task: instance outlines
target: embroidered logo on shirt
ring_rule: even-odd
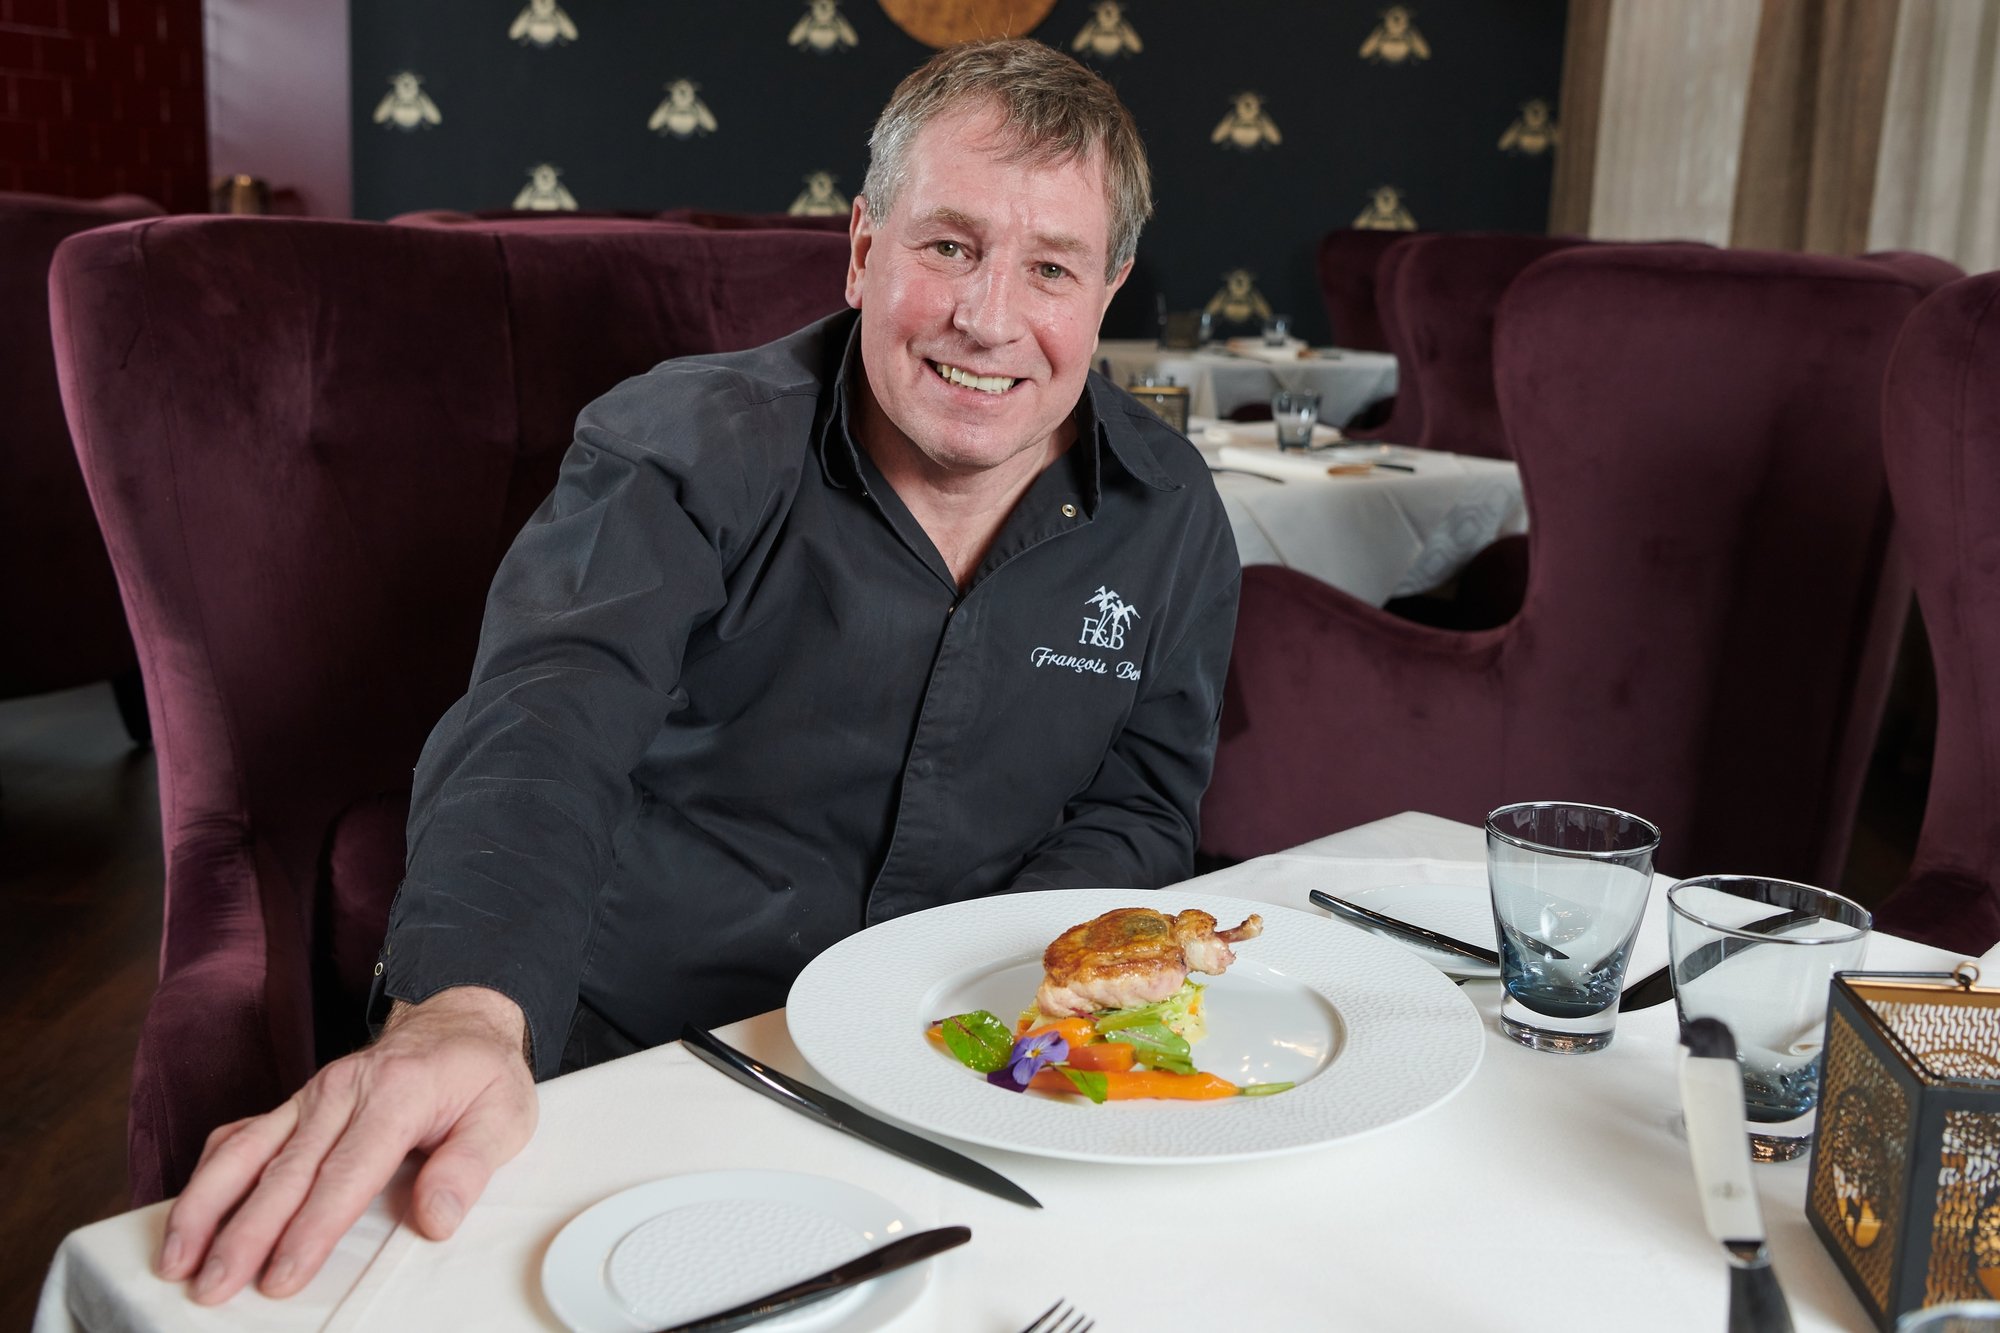
[[[1139,613],[1116,592],[1101,585],[1094,595],[1086,600],[1086,605],[1096,607],[1099,612],[1097,617],[1084,617],[1082,632],[1078,641],[1080,645],[1102,648],[1117,649],[1124,647],[1125,631],[1129,621],[1138,617]]]

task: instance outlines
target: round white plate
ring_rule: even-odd
[[[796,979],[787,1002],[787,1024],[801,1055],[843,1091],[912,1125],[974,1143],[1075,1160],[1153,1163],[1233,1160],[1299,1151],[1387,1127],[1445,1101],[1469,1080],[1481,1058],[1485,1038],[1476,1010],[1451,981],[1407,951],[1311,914],[1263,903],[1181,891],[1069,890],[1006,895],[936,908],[869,928],[822,953]],[[934,1019],[983,1007],[1011,1024],[1042,980],[1042,951],[1063,931],[1113,908],[1148,905],[1166,913],[1201,907],[1229,928],[1254,911],[1265,919],[1263,936],[1235,947],[1237,962],[1221,977],[1205,977],[1207,1037],[1194,1046],[1195,1067],[1240,1083],[1293,1080],[1298,1087],[1277,1095],[1204,1102],[1135,1101],[1094,1105],[1079,1097],[995,1089],[926,1038],[925,1027]]]
[[[820,1177],[780,1171],[734,1170],[676,1176],[633,1187],[590,1207],[569,1222],[551,1242],[542,1266],[542,1289],[555,1315],[575,1333],[632,1333],[677,1324],[741,1304],[842,1263],[919,1227],[910,1217],[867,1189]],[[765,1323],[773,1331],[876,1329],[916,1303],[930,1266],[920,1263]]]
[[[1483,880],[1477,883],[1410,882],[1340,890],[1338,897],[1405,922],[1435,930],[1471,944],[1497,949],[1488,885]],[[1382,931],[1375,931],[1380,937],[1406,948],[1452,977],[1497,979],[1499,967],[1428,947],[1412,939]],[[1372,929],[1360,922],[1339,918],[1365,930]]]

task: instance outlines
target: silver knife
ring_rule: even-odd
[[[1673,993],[1669,967],[1664,966],[1625,988],[1617,1005],[1620,1013],[1642,1010],[1670,1000]],[[1683,974],[1689,980],[1709,970],[1736,953],[1754,947],[1754,942],[1726,937],[1705,944],[1692,951],[1683,962]],[[1739,928],[1747,932],[1775,934],[1791,925],[1818,918],[1818,912],[1800,910],[1768,915]]]
[[[1315,889],[1308,892],[1313,903],[1337,914],[1441,950],[1495,966],[1499,966],[1499,955],[1495,950],[1466,942],[1444,934],[1390,917]]]
[[[1692,1163],[1707,1229],[1729,1255],[1731,1278],[1728,1333],[1793,1333],[1794,1326],[1771,1264],[1749,1154],[1742,1075],[1730,1029],[1717,1019],[1699,1017],[1684,1027],[1680,1075],[1681,1096]]]
[[[663,1329],[657,1333],[726,1333],[769,1318],[784,1315],[852,1287],[968,1242],[972,1233],[966,1226],[950,1226],[903,1237],[826,1271],[752,1301],[718,1313]]]
[[[749,1088],[811,1118],[949,1178],[1026,1207],[1041,1208],[1039,1201],[999,1173],[960,1153],[874,1117],[841,1100],[794,1079],[727,1045],[709,1032],[686,1023],[679,1038],[690,1053]]]

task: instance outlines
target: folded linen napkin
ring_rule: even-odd
[[[1327,478],[1348,475],[1366,476],[1372,471],[1366,461],[1344,456],[1336,449],[1310,453],[1281,453],[1273,446],[1239,445],[1233,444],[1221,447],[1215,456],[1219,465],[1258,473],[1283,479]]]
[[[1310,346],[1301,340],[1291,339],[1276,346],[1267,345],[1259,337],[1230,338],[1223,345],[1230,355],[1283,363],[1295,362],[1301,359],[1311,359],[1318,355]]]

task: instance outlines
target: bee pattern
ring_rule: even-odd
[[[544,163],[534,166],[529,172],[530,182],[518,192],[513,201],[513,208],[519,210],[552,211],[576,211],[579,206],[577,200],[559,181],[561,169],[553,164]]]
[[[1267,300],[1254,285],[1255,274],[1248,270],[1238,268],[1223,275],[1223,285],[1207,303],[1204,312],[1211,317],[1238,324],[1261,322],[1272,317],[1273,311]]]
[[[1407,61],[1420,61],[1430,58],[1431,52],[1427,42],[1412,22],[1412,11],[1402,5],[1395,5],[1382,12],[1381,19],[1361,46],[1359,53],[1362,59],[1399,66]]]
[[[1390,230],[1416,230],[1417,223],[1403,202],[1399,189],[1392,185],[1383,185],[1375,188],[1371,195],[1369,205],[1354,219],[1352,226],[1357,229]]]
[[[839,216],[849,212],[851,205],[834,187],[836,177],[825,171],[816,171],[804,178],[806,187],[789,206],[788,213],[795,216]]]
[[[574,23],[556,0],[529,0],[528,4],[514,20],[508,31],[509,40],[544,48],[577,40],[578,33]]]
[[[1210,136],[1213,143],[1249,151],[1262,146],[1276,146],[1282,141],[1280,132],[1265,109],[1261,95],[1254,92],[1240,92],[1236,96],[1231,110],[1217,125]]]
[[[698,134],[705,135],[717,130],[717,122],[710,109],[697,95],[698,85],[686,79],[678,79],[664,86],[668,95],[653,112],[647,123],[649,130],[685,139]]]
[[[825,55],[858,45],[858,35],[838,8],[838,0],[808,0],[807,13],[794,25],[787,42],[794,47]]]
[[[1539,156],[1559,143],[1559,131],[1552,119],[1548,103],[1538,97],[1522,105],[1520,114],[1509,126],[1498,141],[1498,147],[1502,151],[1526,155]]]
[[[373,113],[373,122],[412,132],[425,125],[438,125],[441,121],[441,114],[435,103],[421,88],[421,76],[404,70],[390,78],[391,90],[378,104]]]
[[[1117,0],[1101,0],[1095,5],[1093,14],[1073,40],[1072,50],[1079,53],[1088,53],[1104,59],[1114,58],[1122,54],[1139,54],[1143,49],[1141,39],[1124,16],[1122,4]]]

